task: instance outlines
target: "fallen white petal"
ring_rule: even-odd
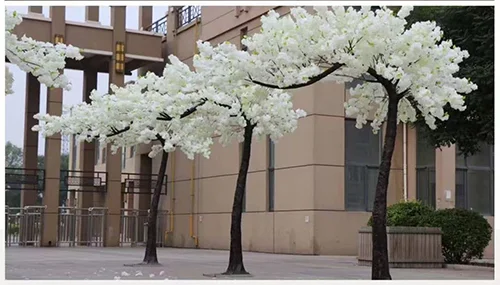
[[[138,271],[135,275],[136,276],[143,276],[142,272]]]
[[[166,272],[162,271],[158,274],[161,276]]]
[[[122,279],[118,276],[115,276],[114,279],[115,280],[119,280]]]
[[[154,274],[150,274],[149,277],[152,278],[156,276]]]
[[[121,273],[121,276],[130,276],[130,274],[124,271]]]

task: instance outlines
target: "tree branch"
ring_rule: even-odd
[[[317,82],[326,77],[337,70],[344,65],[339,63],[334,63],[332,66],[321,73],[320,74],[310,78],[308,82],[297,84],[293,84],[288,86],[282,87],[278,87],[280,86],[266,83],[257,80],[253,80],[249,74],[249,77],[250,81],[261,86],[276,89],[286,90],[289,89],[295,89],[311,85]]]

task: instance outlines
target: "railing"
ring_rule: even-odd
[[[5,168],[5,190],[25,190],[43,192],[44,188],[44,184],[45,172],[43,169],[36,169],[14,168]]]
[[[21,246],[40,246],[43,226],[45,206],[27,206],[23,208],[10,208],[6,206],[6,231],[5,235],[6,239],[6,246],[18,245]]]
[[[150,195],[155,187],[157,183],[159,175],[155,174],[148,174],[126,173],[122,173],[122,180],[125,186],[122,191],[122,193],[127,194],[146,194]],[[165,175],[162,185],[162,190],[161,195],[166,195],[167,179],[167,175]]]
[[[78,246],[91,246],[102,247],[104,244],[106,224],[106,220],[107,208],[101,208],[97,207],[85,208],[59,207],[59,221],[57,245]]]
[[[82,171],[68,170],[61,170],[60,175],[60,186],[61,191],[84,192],[93,192],[104,193],[106,192],[107,176],[107,172]]]
[[[181,28],[181,27],[185,26],[201,17],[201,6],[185,6],[183,7],[177,11],[178,15],[178,19],[177,28]]]
[[[166,15],[145,28],[146,31],[150,31],[155,33],[159,33],[165,35],[167,34],[167,15]]]
[[[120,242],[120,246],[124,246],[128,245],[131,246],[145,245],[147,240],[147,225],[149,210],[123,209],[121,211]],[[168,211],[163,210],[159,210],[157,217],[157,233],[156,238],[157,246],[164,246],[165,239],[164,234],[167,228],[168,215]]]

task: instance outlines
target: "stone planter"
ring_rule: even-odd
[[[387,227],[389,266],[392,268],[442,268],[444,264],[444,258],[442,254],[442,242],[441,244],[442,233],[440,228],[418,227]],[[372,260],[372,227],[364,227],[360,229],[358,239],[358,265],[371,266]]]

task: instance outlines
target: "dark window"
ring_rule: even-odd
[[[272,212],[273,210],[274,212],[275,192],[275,145],[273,141],[269,138],[268,139],[268,211]]]
[[[238,170],[239,170],[241,163],[243,151],[244,142],[243,142],[239,144],[239,161]],[[246,185],[245,183],[244,196],[243,194],[242,208],[242,212],[246,212],[246,198],[247,194],[246,191]]]
[[[100,146],[99,141],[95,141],[95,146],[94,150],[95,154],[95,160],[94,162],[96,166],[99,162],[100,156]]]
[[[126,158],[127,160],[126,153],[126,149],[124,146],[122,149],[122,169],[125,169],[126,167]]]
[[[106,148],[105,146],[102,150],[102,163],[106,163]]]
[[[76,170],[76,164],[78,152],[76,137],[76,135],[72,135],[72,155],[71,168],[72,170]]]
[[[421,134],[420,136],[417,128],[417,159],[416,163],[417,187],[417,199],[430,206],[435,208],[436,198],[436,189],[435,154],[435,148],[431,145],[428,142]]]
[[[246,37],[248,32],[248,28],[246,27],[245,27],[240,30],[240,36],[241,50],[246,51],[247,51],[248,47],[244,45],[241,43],[241,39],[242,40]]]
[[[130,152],[129,157],[131,158],[135,156],[136,147],[135,146],[131,146],[133,147],[130,147]]]
[[[456,161],[456,174],[455,207],[460,208],[471,209],[485,215],[494,215],[494,145],[483,145],[480,152],[472,156],[465,157],[457,152]]]
[[[380,160],[381,137],[380,132],[377,135],[373,134],[371,127],[368,124],[361,129],[356,129],[356,120],[346,119],[345,122],[345,206],[346,210],[361,211],[371,211],[373,206],[374,196],[378,175],[378,171]]]

